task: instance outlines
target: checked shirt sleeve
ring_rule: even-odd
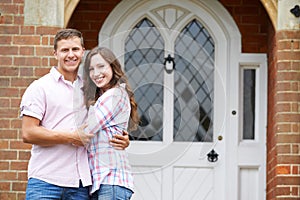
[[[88,120],[88,124],[89,132],[96,134],[99,130],[125,123],[128,119],[127,115],[124,115],[123,113],[124,108],[129,108],[125,106],[127,105],[126,101],[126,94],[121,89],[117,88],[114,88],[107,91],[101,96],[98,99],[94,106],[91,106],[89,110]]]

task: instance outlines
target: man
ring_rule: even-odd
[[[26,193],[26,199],[34,200],[45,199],[78,199],[82,200],[89,199],[88,190],[88,186],[91,185],[91,177],[88,163],[87,152],[84,144],[88,143],[92,136],[91,134],[82,134],[82,130],[85,128],[82,124],[86,118],[87,111],[83,103],[82,91],[74,88],[81,88],[83,83],[81,78],[78,74],[78,69],[84,55],[84,46],[82,34],[78,30],[70,29],[62,29],[56,35],[54,41],[54,55],[57,61],[57,66],[52,68],[48,74],[35,81],[28,87],[23,96],[21,102],[22,132],[23,141],[27,143],[33,144],[31,156],[28,168],[28,183]],[[119,140],[112,141],[114,147],[123,149],[128,146],[129,142],[128,135],[124,136],[116,136]]]

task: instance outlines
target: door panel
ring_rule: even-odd
[[[160,199],[162,194],[162,186],[161,188],[162,180],[162,174],[160,170],[156,170],[155,168],[147,167],[134,167],[133,170],[135,173],[135,183],[139,183],[139,187],[136,187],[136,188],[133,199]]]
[[[213,181],[214,181],[213,175],[214,177],[214,169],[212,168],[201,168],[199,167],[195,168],[187,167],[189,168],[183,167],[176,167],[173,169],[174,177],[173,175],[174,191],[174,199],[178,199],[201,200],[213,200],[214,185]],[[199,186],[200,187],[195,187],[195,185]]]

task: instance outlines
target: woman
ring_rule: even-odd
[[[120,134],[129,127],[130,130],[135,129],[139,120],[137,112],[137,105],[134,99],[133,93],[128,84],[127,78],[121,68],[121,66],[115,55],[108,49],[103,47],[96,47],[89,52],[86,58],[84,69],[84,88],[83,86],[85,105],[89,111],[88,124],[88,132],[95,134],[88,148],[89,161],[93,183],[91,191],[92,195],[92,199],[104,200],[121,199],[130,199],[133,192],[133,179],[127,155],[124,150],[116,150],[108,143],[114,134]]]

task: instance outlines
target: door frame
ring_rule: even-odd
[[[208,0],[192,0],[183,2],[179,0],[169,0],[168,3],[172,2],[172,5],[183,7],[188,7],[191,13],[197,13],[198,18],[209,31],[215,42],[215,55],[217,59],[215,61],[215,66],[222,66],[218,72],[222,80],[222,85],[215,85],[215,93],[220,92],[225,96],[225,108],[220,107],[224,105],[214,105],[215,110],[220,110],[224,109],[224,115],[214,116],[214,120],[221,120],[224,124],[226,123],[225,129],[221,127],[213,128],[222,131],[214,134],[214,141],[218,141],[216,137],[221,136],[226,139],[225,151],[225,155],[235,155],[231,158],[225,160],[225,180],[231,180],[231,184],[224,183],[225,186],[223,191],[217,191],[227,199],[237,200],[239,193],[238,188],[239,180],[238,155],[237,155],[239,140],[240,127],[239,123],[242,116],[238,113],[242,113],[240,103],[240,96],[234,93],[239,90],[240,65],[247,61],[252,62],[255,55],[250,56],[241,53],[241,35],[237,26],[232,17],[220,2]],[[146,16],[142,10],[149,10],[165,4],[163,1],[155,0],[151,1],[145,0],[124,0],[119,3],[109,15],[105,21],[99,33],[99,45],[114,48],[116,55],[122,55],[122,50],[124,47],[122,42],[117,44],[114,42],[116,38],[121,37],[128,32],[127,28],[141,20],[142,18],[147,17],[151,20],[151,16]],[[261,97],[263,101],[261,105],[262,112],[266,117],[266,83],[262,85],[264,93]],[[255,57],[259,59],[259,66],[266,66],[266,62],[265,55]],[[266,184],[265,180],[265,165],[260,170],[260,174],[263,173],[262,179],[264,180],[262,190],[264,190]],[[266,71],[264,67],[261,74],[266,78]],[[136,22],[132,22],[132,16],[134,12]],[[260,127],[264,127],[267,121],[263,121]],[[233,115],[231,111],[237,111],[238,115]],[[135,12],[136,7],[139,7],[139,11]],[[260,129],[264,135],[266,131]],[[235,79],[230,79],[230,77],[238,77]],[[190,17],[196,17],[190,13]],[[225,88],[226,93],[221,90]],[[266,161],[264,154],[264,164]],[[228,91],[232,91],[230,94]]]

